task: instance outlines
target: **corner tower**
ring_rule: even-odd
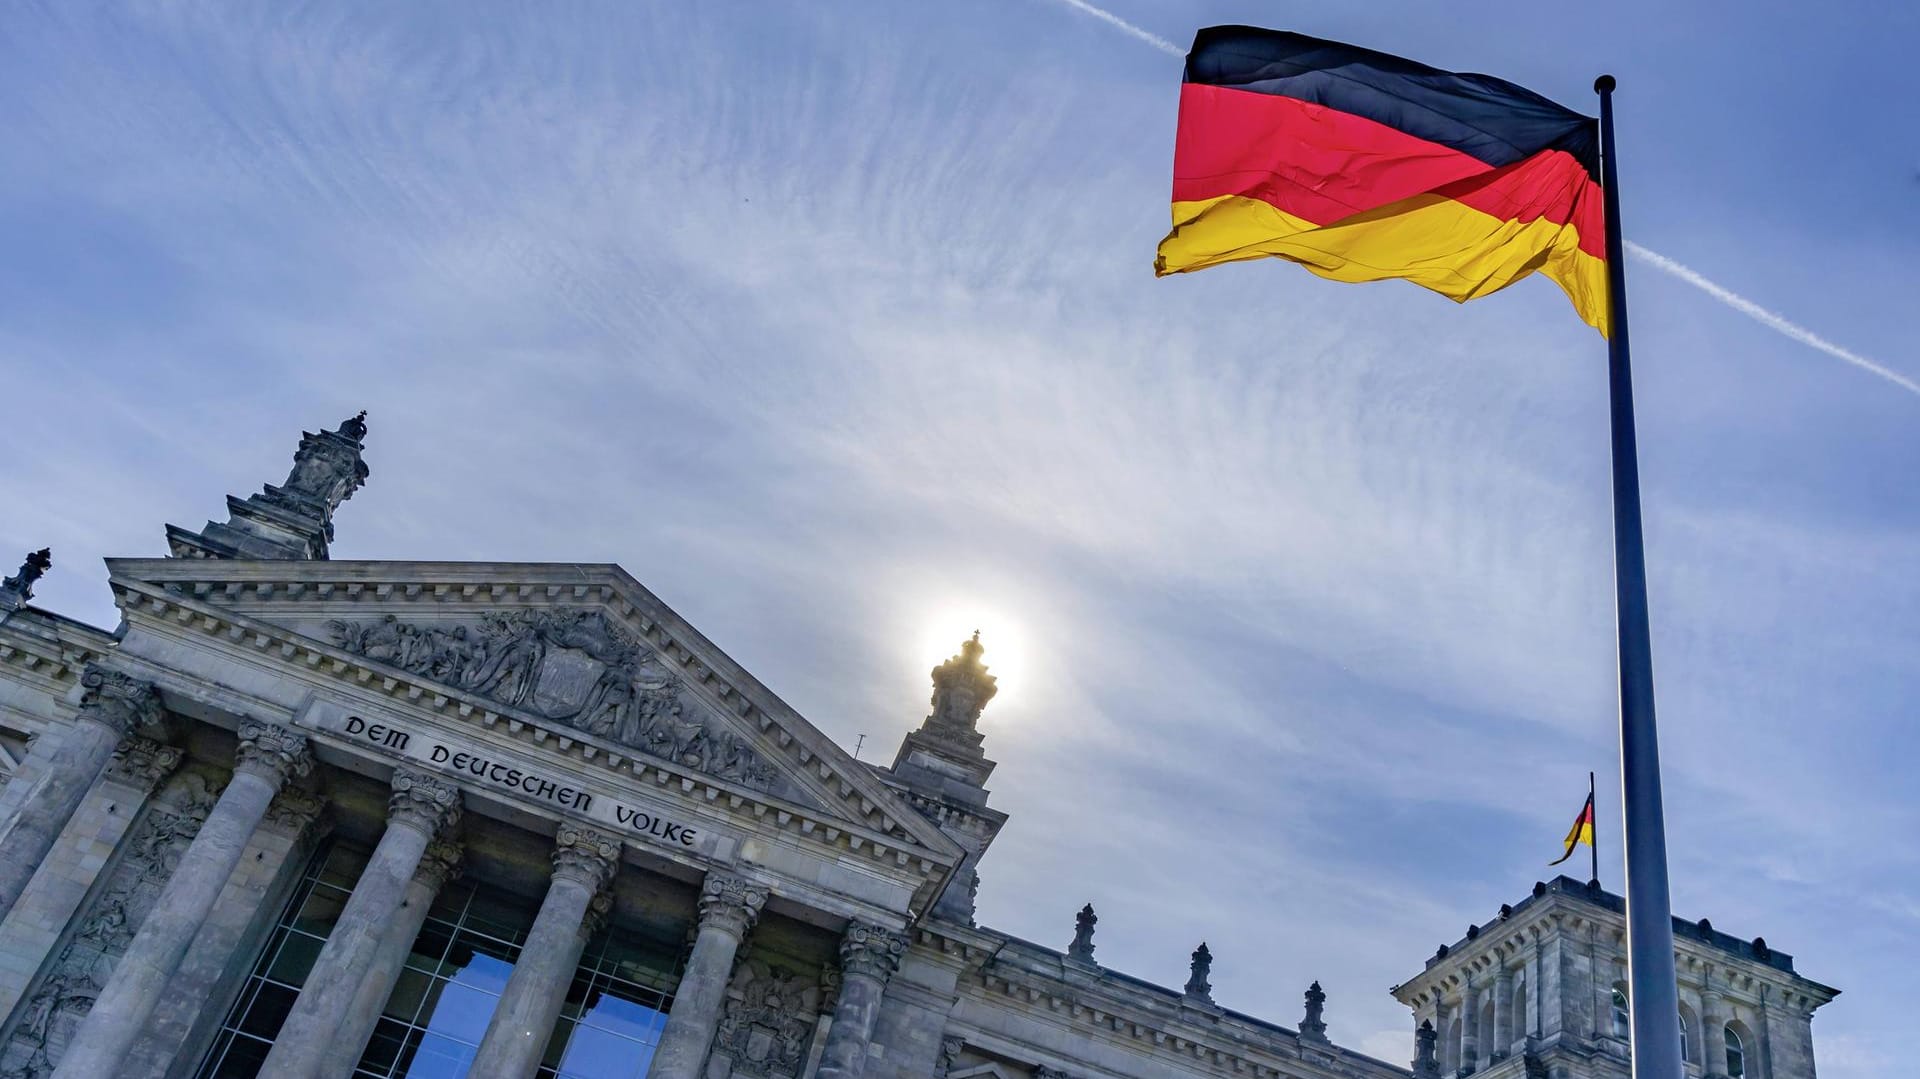
[[[198,533],[171,524],[166,527],[172,557],[265,560],[325,560],[333,534],[332,515],[366,480],[371,472],[362,459],[366,412],[361,413],[342,422],[336,430],[304,433],[288,478],[281,486],[266,484],[261,492],[243,500],[230,495],[227,500],[231,518],[225,523],[210,522]]]

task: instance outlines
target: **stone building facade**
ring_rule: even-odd
[[[364,415],[302,439],[286,483],[227,502],[227,521],[167,529],[171,558],[108,560],[121,625],[107,632],[30,604],[52,555],[37,551],[0,592],[0,1079],[462,1076],[592,1079],[986,1079],[1205,1077],[1392,1079],[1447,1073],[1625,1075],[1600,996],[1617,973],[1618,901],[1561,879],[1395,990],[1424,1026],[1412,1072],[1329,1042],[1316,983],[1294,1028],[1234,1013],[1212,1002],[1204,944],[1183,989],[1156,986],[1101,967],[1090,906],[1064,953],[974,923],[978,868],[1007,817],[988,806],[989,761],[976,722],[996,691],[977,638],[933,671],[932,709],[886,767],[854,760],[615,565],[331,561],[334,513],[367,478]],[[1690,1008],[1755,1047],[1745,1075],[1812,1079],[1809,1014],[1834,993],[1796,976],[1786,957],[1700,929],[1681,942]],[[1519,1004],[1469,1025],[1484,983]]]

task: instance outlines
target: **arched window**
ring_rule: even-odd
[[[1627,995],[1620,989],[1616,988],[1612,991],[1611,1002],[1611,1021],[1612,1033],[1614,1037],[1625,1039],[1630,1035],[1630,1018]]]
[[[1683,1062],[1692,1060],[1692,1054],[1690,1046],[1690,1032],[1685,1014],[1682,1012],[1679,1016],[1679,1027],[1681,1054]]]
[[[1729,1079],[1741,1079],[1746,1075],[1744,1046],[1738,1034],[1732,1026],[1725,1028],[1726,1062],[1726,1073]]]

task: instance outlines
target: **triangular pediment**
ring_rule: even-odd
[[[109,559],[112,586],[124,611],[170,608],[172,618],[192,624],[195,612],[216,613],[225,637],[434,709],[487,723],[529,727],[608,757],[653,762],[656,775],[697,777],[707,790],[774,804],[787,803],[857,831],[895,856],[952,865],[961,852],[941,831],[623,570],[607,564],[567,564]]]

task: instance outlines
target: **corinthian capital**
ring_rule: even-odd
[[[597,893],[610,884],[617,869],[621,853],[621,845],[618,839],[594,829],[570,823],[562,823],[558,829],[552,859],[554,877],[583,883]]]
[[[458,822],[461,812],[460,790],[451,783],[433,776],[397,767],[392,775],[389,805],[389,824],[404,824],[433,837]]]
[[[905,934],[872,924],[856,921],[850,923],[841,941],[839,950],[842,972],[847,975],[863,974],[876,978],[884,983],[896,969],[908,946],[908,939]]]
[[[435,893],[447,883],[460,875],[464,856],[464,846],[456,840],[435,839],[429,843],[413,877],[427,884]]]
[[[90,663],[83,671],[81,682],[84,690],[80,705],[80,717],[104,724],[124,738],[136,729],[158,727],[165,720],[165,711],[153,684]]]
[[[713,926],[724,929],[742,938],[753,927],[768,897],[768,891],[765,887],[738,876],[710,871],[704,879],[699,900],[699,923],[702,928]]]
[[[235,771],[252,773],[266,780],[277,788],[288,779],[306,775],[312,769],[312,758],[307,737],[286,727],[253,719],[246,719],[241,722],[238,732],[240,740],[236,753]]]
[[[116,748],[106,773],[110,777],[149,793],[179,766],[185,755],[180,748],[162,744],[144,737],[134,737],[125,740]]]

